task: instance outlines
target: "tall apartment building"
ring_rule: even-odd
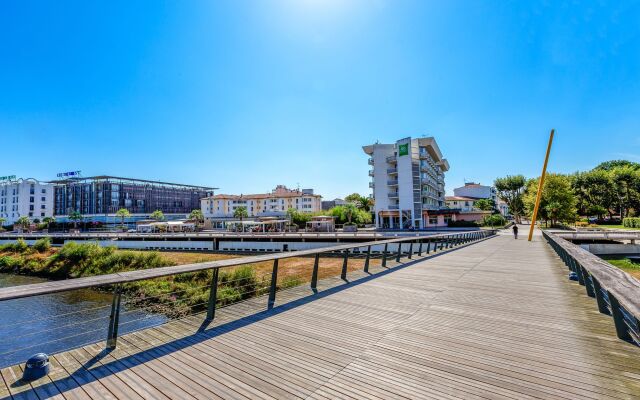
[[[74,178],[52,181],[55,185],[54,208],[54,213],[62,222],[71,211],[78,211],[89,221],[107,223],[119,223],[121,219],[114,215],[121,208],[127,209],[132,215],[126,222],[134,222],[138,220],[148,218],[150,214],[156,210],[162,211],[169,220],[174,219],[185,218],[192,210],[200,208],[200,199],[213,194],[216,188],[110,176],[95,176],[83,178]]]
[[[259,217],[285,217],[288,209],[292,208],[302,212],[316,212],[321,210],[321,196],[313,193],[313,189],[306,189],[298,190],[290,189],[283,185],[279,185],[269,193],[232,195],[222,194],[206,197],[201,200],[201,210],[205,219],[205,227],[220,227],[223,222],[235,219],[234,214],[237,207],[245,207],[250,218]]]
[[[364,152],[370,156],[368,162],[372,167],[368,174],[373,178],[370,183],[375,201],[375,220],[377,228],[403,229],[414,228],[418,229],[432,227],[445,226],[452,216],[445,207],[445,189],[444,174],[449,168],[448,162],[443,157],[434,137],[412,139],[408,137],[391,144],[374,144],[363,147]]]
[[[13,224],[19,217],[26,216],[32,220],[38,219],[41,220],[45,217],[49,217],[53,216],[53,203],[54,190],[53,185],[32,179],[20,179],[0,181],[0,217],[5,219],[4,225]]]

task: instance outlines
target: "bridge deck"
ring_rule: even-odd
[[[257,300],[226,308],[211,327],[199,331],[202,318],[193,317],[120,337],[117,349],[109,354],[101,353],[103,343],[55,355],[53,374],[28,386],[19,382],[20,366],[1,370],[5,386],[0,386],[0,397],[29,398],[37,397],[146,399],[181,398],[258,398],[369,399],[422,398],[452,399],[497,398],[525,399],[532,398],[588,399],[597,398],[640,398],[640,349],[617,339],[611,319],[598,313],[593,300],[587,297],[583,287],[567,280],[567,269],[539,236],[532,244],[503,235],[447,253],[415,262],[345,285],[325,281],[325,290],[314,296],[302,288],[279,293],[279,307],[256,313]]]

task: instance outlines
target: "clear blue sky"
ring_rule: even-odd
[[[369,193],[366,157],[360,147],[378,140],[385,142],[408,136],[434,135],[452,168],[446,178],[448,192],[468,179],[489,184],[496,176],[518,173],[538,175],[549,129],[557,128],[557,139],[549,166],[552,171],[567,172],[590,168],[607,159],[626,158],[640,162],[640,4],[636,1],[407,1],[403,0],[153,1],[65,2],[5,1],[0,12],[0,174],[52,179],[57,172],[80,169],[86,175],[105,174],[218,186],[226,193],[265,192],[279,183],[312,187],[328,199],[354,192]]]

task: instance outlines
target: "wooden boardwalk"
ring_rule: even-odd
[[[22,398],[213,399],[218,398],[401,399],[548,399],[640,399],[640,348],[616,339],[611,317],[600,314],[581,286],[567,280],[567,269],[540,236],[532,243],[501,236],[400,266],[369,277],[362,275],[347,286],[335,280],[320,281],[316,296],[303,287],[280,292],[276,309],[264,311],[264,297],[219,310],[214,324],[203,329],[200,315],[120,337],[117,349],[105,355],[102,343],[56,355],[52,360],[53,374],[31,384],[19,383],[20,365],[1,370],[0,398]]]

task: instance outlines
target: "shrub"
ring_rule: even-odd
[[[42,238],[38,240],[34,243],[33,248],[36,251],[40,253],[44,253],[50,250],[51,246],[51,242],[50,238],[46,237],[47,238]]]
[[[0,272],[12,272],[21,267],[23,262],[20,258],[15,258],[11,256],[1,256],[0,259]]]
[[[0,247],[0,252],[4,252],[23,253],[27,251],[28,251],[29,247],[27,243],[21,238],[19,238],[16,242],[12,243],[8,243],[1,246]]]
[[[489,216],[485,216],[483,219],[483,225],[486,226],[503,226],[506,224],[506,220],[502,215],[498,214],[494,214]]]
[[[638,217],[631,217],[627,218],[624,218],[622,223],[624,227],[631,228],[640,228],[640,218]]]

